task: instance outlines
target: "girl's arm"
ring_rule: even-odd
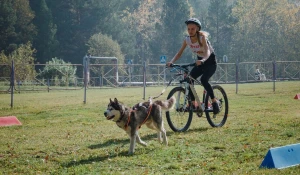
[[[178,60],[181,56],[183,52],[187,45],[185,40],[184,40],[180,49],[177,53],[172,59],[171,61],[167,63],[167,66],[171,66],[169,65],[172,64]]]
[[[204,63],[209,57],[211,53],[210,52],[207,42],[206,37],[203,35],[202,34],[201,41],[201,42],[204,48],[203,56],[202,60],[200,60],[196,61],[196,64],[199,65],[204,64]]]

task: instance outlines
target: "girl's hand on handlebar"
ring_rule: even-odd
[[[196,63],[197,66],[199,66],[203,64],[203,61],[199,60],[197,60]]]
[[[167,62],[166,65],[166,67],[170,67],[174,64],[171,62]]]

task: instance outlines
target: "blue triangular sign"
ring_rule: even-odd
[[[300,144],[291,144],[293,145],[289,145],[281,147],[273,148],[269,149],[269,150],[266,155],[260,166],[260,168],[272,168],[281,169],[293,166],[299,165],[300,163]]]

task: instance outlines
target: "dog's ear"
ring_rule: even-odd
[[[117,98],[114,98],[114,101],[117,105],[118,103],[118,102]]]
[[[112,101],[110,97],[110,103],[114,102]]]

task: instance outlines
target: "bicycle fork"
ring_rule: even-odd
[[[185,82],[184,85],[185,91],[183,104],[180,103],[180,101],[181,93],[178,93],[176,99],[176,109],[182,109],[182,111],[186,111],[186,110],[188,106],[187,103],[188,105],[188,97],[189,89],[188,91],[189,84]],[[180,87],[182,87],[182,84],[180,84]]]

